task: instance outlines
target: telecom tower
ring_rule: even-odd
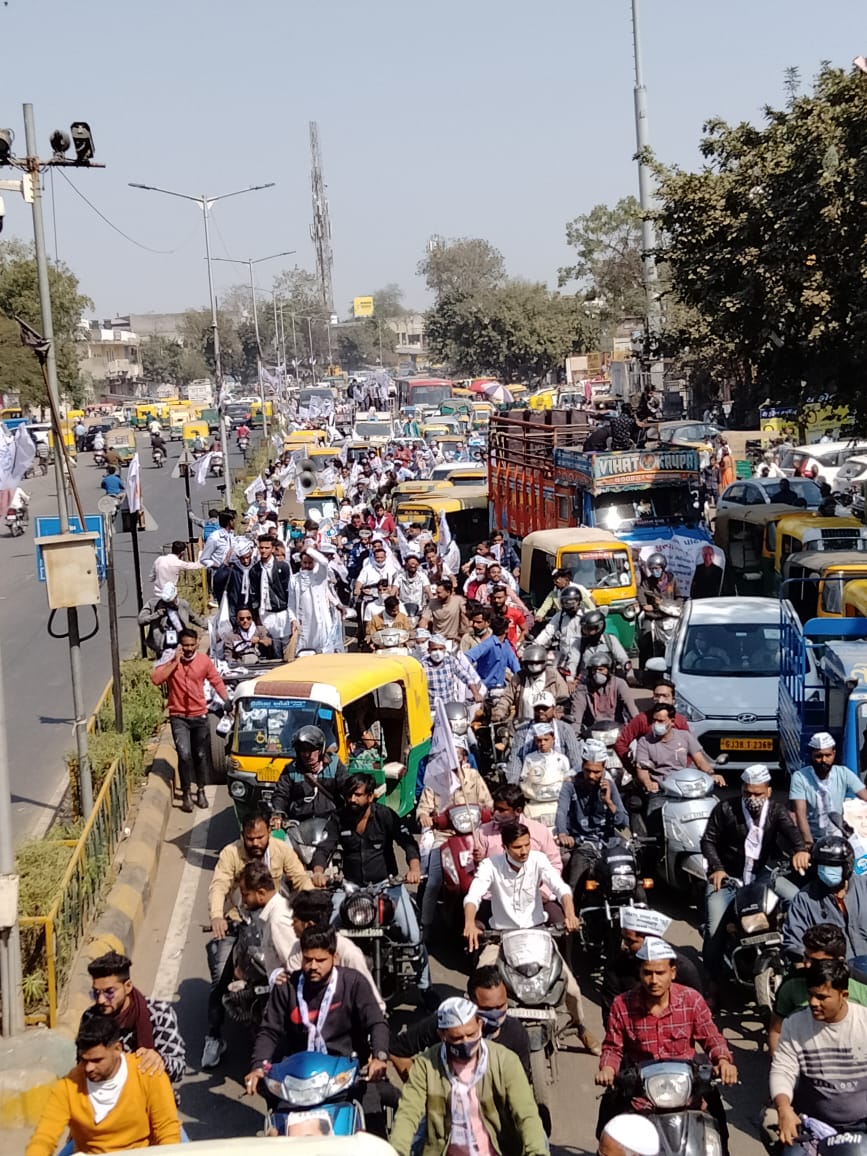
[[[331,231],[327,200],[323,178],[317,122],[309,122],[309,128],[312,166],[311,178],[312,184],[313,223],[309,232],[315,249],[317,272],[319,282],[321,303],[330,315],[334,310],[332,273],[333,259],[331,244]]]

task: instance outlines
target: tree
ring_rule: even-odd
[[[417,271],[437,298],[456,293],[466,296],[502,285],[506,278],[505,264],[502,254],[486,240],[478,238],[443,239],[437,238],[431,242],[428,250],[418,264]]]
[[[23,406],[34,408],[47,404],[47,394],[40,365],[33,353],[22,344],[19,324],[0,314],[0,393],[16,393]]]
[[[144,380],[151,382],[166,382],[176,385],[182,385],[208,376],[209,370],[203,355],[198,350],[185,347],[181,342],[161,336],[150,336],[140,344],[140,355]]]
[[[699,172],[660,169],[660,228],[674,294],[701,319],[693,331],[668,335],[671,347],[709,363],[715,358],[736,383],[737,420],[746,420],[763,398],[796,400],[804,394],[836,393],[863,420],[867,404],[861,385],[867,351],[867,174],[863,161],[867,142],[867,85],[860,73],[823,67],[810,94],[799,95],[791,85],[785,110],[766,109],[763,127],[710,121],[700,148],[707,163]]]
[[[185,348],[199,355],[204,361],[211,376],[215,374],[214,346],[211,311],[207,309],[185,311],[181,323],[181,329]],[[223,376],[242,377],[246,363],[236,325],[230,316],[221,311],[218,314],[218,328],[222,370]]]
[[[79,325],[83,313],[93,308],[93,302],[81,293],[76,275],[63,263],[49,265],[49,281],[59,385],[61,392],[76,402],[80,401],[83,390],[80,368]],[[17,240],[0,242],[0,312],[8,317],[20,316],[39,333],[43,332],[35,258],[33,246]],[[40,370],[36,376],[27,376],[21,387],[9,386],[18,392],[22,405],[39,406],[46,404],[47,397]],[[0,363],[0,380],[4,381],[14,374],[7,358],[11,356],[11,342],[5,346]]]
[[[506,382],[538,380],[561,364],[567,355],[591,347],[592,325],[583,306],[573,297],[566,297],[550,291],[544,284],[511,280],[502,285],[491,287],[472,295],[452,292],[441,297],[426,316],[426,333],[433,357],[447,362],[455,372],[471,375],[491,374]]]
[[[573,280],[578,281],[582,298],[593,306],[603,328],[608,330],[630,317],[643,317],[646,312],[646,302],[642,276],[641,207],[635,197],[624,197],[612,207],[600,204],[566,224],[567,243],[576,249],[575,263],[558,269],[560,287]]]

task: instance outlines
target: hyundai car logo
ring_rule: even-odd
[[[757,715],[750,713],[743,713],[736,716],[736,721],[745,724],[751,724],[757,722]]]

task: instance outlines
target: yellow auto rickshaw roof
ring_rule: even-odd
[[[442,511],[447,513],[456,512],[463,509],[476,508],[482,503],[486,503],[488,499],[487,486],[473,487],[455,487],[450,485],[440,490],[432,491],[429,495],[415,496],[409,501],[399,503],[397,512],[422,510],[426,509],[435,513]]]
[[[820,516],[804,511],[802,512],[794,512],[780,519],[778,523],[778,528],[781,535],[786,533],[797,536],[799,530],[838,528],[842,529],[853,528],[861,528],[863,524],[858,519],[851,517]]]
[[[799,551],[786,556],[785,563],[788,567],[795,563],[805,569],[815,571],[821,574],[836,569],[850,570],[856,568],[863,571],[867,577],[867,553],[853,550],[829,551]]]
[[[603,529],[576,527],[534,531],[523,538],[521,548],[521,570],[529,568],[532,550],[539,550],[552,555],[556,558],[558,551],[570,547],[579,547],[612,549],[617,548],[629,554],[630,549],[629,544],[618,538],[612,533]]]
[[[391,682],[398,681],[426,684],[424,672],[416,659],[408,655],[378,656],[374,659],[369,654],[325,654],[304,656],[276,668],[238,686],[238,695],[247,697],[252,695],[282,698],[315,699],[339,709]]]
[[[428,480],[415,480],[399,483],[392,491],[392,496],[416,496],[443,489],[450,489],[451,483],[447,480]]]
[[[207,436],[209,429],[207,421],[197,419],[184,423],[183,429],[183,433],[185,437],[189,434],[195,436],[203,433]]]

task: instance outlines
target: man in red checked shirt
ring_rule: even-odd
[[[595,1083],[609,1089],[601,1100],[596,1137],[613,1116],[629,1109],[645,1113],[650,1107],[647,1101],[637,1098],[627,1102],[624,1091],[615,1087],[615,1078],[626,1068],[635,1068],[642,1064],[667,1060],[694,1061],[696,1043],[704,1050],[722,1085],[737,1083],[738,1074],[727,1043],[715,1024],[707,1004],[699,993],[676,983],[675,950],[663,940],[649,937],[636,955],[640,960],[639,987],[617,996],[612,1004]],[[717,1122],[724,1153],[728,1153],[728,1132],[724,1109],[717,1090],[711,1088],[706,1095],[706,1108]]]

